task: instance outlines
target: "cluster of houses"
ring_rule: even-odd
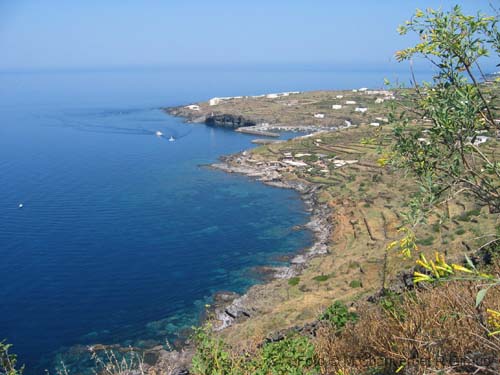
[[[361,92],[367,95],[375,95],[380,96],[375,99],[375,104],[380,104],[387,100],[391,100],[395,99],[393,92],[386,90],[370,90],[365,87],[358,89],[353,89],[352,92]],[[346,100],[343,105],[341,104],[333,104],[331,108],[334,110],[341,110],[345,104],[345,106],[350,106],[358,104],[353,100]],[[364,107],[355,107],[354,112],[364,113],[368,111],[368,108]],[[313,117],[320,119],[324,119],[326,114],[322,113],[316,113]],[[336,99],[343,99],[344,95],[336,95]],[[378,123],[372,123],[369,125],[377,126],[381,125]]]
[[[323,174],[331,173],[329,170],[343,167],[347,165],[358,163],[358,160],[343,160],[332,157],[328,157],[324,154],[320,154],[283,152],[281,160],[265,161],[261,161],[250,158],[237,157],[236,162],[240,164],[243,162],[252,164],[257,167],[258,167],[270,177],[274,176],[274,173],[291,172],[295,171],[298,168],[303,168],[310,172],[316,170]],[[307,162],[302,159],[313,156],[314,156],[316,160]],[[247,152],[243,152],[243,157],[247,156]],[[316,139],[317,143],[321,142],[321,139]]]
[[[263,98],[272,99],[289,96],[293,94],[298,94],[301,92],[297,91],[289,91],[291,92],[273,93],[250,96],[245,96],[223,97],[217,97],[211,98],[208,102],[210,106],[214,106],[219,104],[224,101],[236,99],[258,98]]]

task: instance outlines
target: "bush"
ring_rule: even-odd
[[[192,360],[192,370],[195,374],[208,375],[216,374],[221,375],[232,374],[232,362],[230,353],[223,340],[214,336],[211,325],[206,325],[195,329],[194,336],[194,341],[196,345],[196,352]]]
[[[358,288],[362,287],[362,282],[359,280],[352,280],[349,285],[352,288]]]
[[[357,322],[358,316],[355,312],[350,312],[345,304],[339,301],[335,301],[332,305],[328,307],[324,313],[320,316],[320,320],[328,321],[330,323],[334,326],[336,330],[342,330],[348,322]]]
[[[293,286],[294,286],[298,285],[300,281],[300,277],[293,277],[288,280],[288,285]]]
[[[393,317],[398,320],[403,321],[406,316],[406,311],[402,308],[403,296],[390,291],[388,291],[379,301],[380,306]]]
[[[315,349],[313,344],[306,338],[302,336],[295,336],[286,338],[280,341],[266,344],[263,348],[257,373],[255,374],[264,375],[270,374],[277,375],[297,375],[317,373],[319,371],[315,355]]]
[[[24,365],[17,369],[17,355],[9,353],[9,349],[13,346],[10,344],[8,344],[4,341],[0,341],[0,374],[11,375],[21,375],[24,369]]]
[[[329,279],[329,275],[320,275],[316,276],[312,279],[318,282],[323,282]]]

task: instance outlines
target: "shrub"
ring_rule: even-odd
[[[356,322],[358,318],[357,314],[353,312],[350,312],[345,304],[339,301],[335,301],[332,305],[327,308],[324,313],[320,316],[320,320],[329,321],[327,322],[331,323],[336,330],[342,330],[348,322]]]
[[[205,375],[218,374],[220,375],[231,374],[232,363],[230,353],[222,339],[218,338],[213,334],[211,324],[206,325],[195,329],[193,338],[196,345],[196,352],[192,360],[192,369],[195,374],[201,374]]]
[[[12,346],[12,344],[8,344],[4,341],[0,341],[0,374],[11,375],[21,375],[24,369],[24,365],[17,369],[17,355],[9,353],[9,350]]]
[[[288,285],[293,286],[294,286],[298,285],[300,281],[300,277],[293,277],[288,280]]]
[[[267,344],[263,347],[259,365],[256,374],[263,375],[271,374],[276,375],[297,375],[317,373],[318,369],[314,346],[306,337],[300,336],[286,338],[280,341]]]
[[[361,281],[356,279],[357,280],[352,280],[349,285],[352,288],[358,288],[362,287],[362,283]]]
[[[403,321],[406,316],[406,311],[402,308],[403,296],[390,291],[388,291],[379,301],[380,306],[393,317],[398,320]]]
[[[320,275],[313,277],[313,281],[314,280],[318,282],[323,282],[329,279],[329,275]]]

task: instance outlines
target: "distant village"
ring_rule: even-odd
[[[288,91],[290,92],[272,93],[250,96],[215,97],[208,100],[208,106],[213,107],[229,101],[251,99],[276,99],[286,97],[293,95],[301,94],[301,91]],[[353,89],[351,93],[362,93],[366,95],[376,97],[373,101],[376,104],[381,104],[388,100],[395,100],[394,92],[387,90],[370,90],[365,87],[357,89]],[[369,110],[367,107],[361,106],[354,100],[344,100],[344,95],[338,95],[334,96],[338,101],[338,103],[330,105],[332,110],[341,110],[349,107],[354,108],[354,112],[362,114]],[[184,107],[186,109],[193,111],[200,111],[201,109],[200,105],[196,104],[192,104]],[[326,113],[319,112],[312,115],[315,119],[324,119],[328,117]],[[371,122],[370,125],[375,126],[379,126],[380,122]],[[379,118],[381,122],[385,119]],[[350,125],[347,120],[346,125]]]

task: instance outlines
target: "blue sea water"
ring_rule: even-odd
[[[251,272],[254,267],[278,262],[279,255],[292,254],[312,243],[311,232],[291,230],[293,226],[307,222],[308,214],[296,192],[269,187],[241,176],[227,174],[199,166],[216,161],[218,157],[252,147],[252,136],[198,124],[187,124],[160,111],[161,106],[179,105],[218,96],[256,94],[289,90],[335,89],[364,86],[380,87],[387,72],[278,71],[252,70],[138,70],[0,73],[0,338],[12,343],[31,374],[39,373],[52,362],[56,353],[78,344],[115,343],[146,346],[174,338],[179,332],[197,322],[204,305],[217,290],[243,291],[259,279]],[[166,135],[163,139],[154,135],[158,129]],[[165,140],[172,135],[176,142]]]

